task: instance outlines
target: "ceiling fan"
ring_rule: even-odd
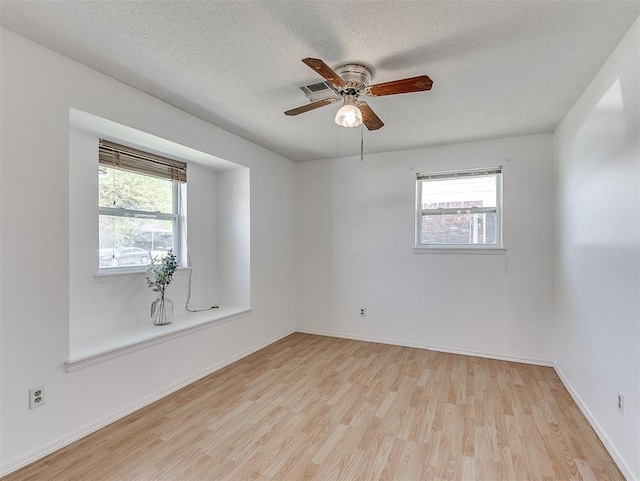
[[[321,99],[300,107],[285,111],[285,115],[294,116],[327,105],[343,100],[343,105],[336,114],[335,121],[338,125],[346,127],[355,127],[363,123],[369,131],[381,128],[384,124],[367,103],[358,99],[362,95],[372,96],[374,97],[431,90],[433,82],[429,77],[425,75],[372,85],[368,85],[371,80],[371,72],[369,68],[360,64],[345,64],[332,69],[321,59],[311,58],[305,58],[301,60],[325,79],[336,95],[330,98]]]

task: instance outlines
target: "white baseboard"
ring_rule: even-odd
[[[247,356],[252,354],[295,332],[295,329],[289,329],[275,336],[231,357],[217,363],[183,380],[155,393],[123,410],[117,412],[92,424],[59,439],[7,465],[0,467],[0,477],[7,475],[64,447],[112,423],[172,393]]]
[[[394,345],[399,346],[424,349],[441,352],[484,358],[537,365],[548,367],[553,367],[553,362],[537,359],[513,356],[470,350],[466,350],[432,345],[424,343],[411,342],[403,340],[373,337],[341,332],[337,332],[310,328],[297,327],[296,332],[320,335],[332,337]]]
[[[634,477],[631,470],[597,421],[596,419],[563,373],[559,366],[554,364],[554,368],[559,377],[567,390],[602,442],[604,446],[620,470],[627,481],[640,481]]]

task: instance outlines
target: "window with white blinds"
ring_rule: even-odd
[[[502,167],[491,168],[417,174],[416,197],[416,247],[502,247]]]

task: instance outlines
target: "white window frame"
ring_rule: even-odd
[[[427,173],[417,173],[416,178],[416,192],[415,243],[414,248],[415,252],[438,251],[466,251],[470,252],[487,251],[504,251],[503,230],[503,168],[499,167],[457,170]],[[472,177],[476,176],[489,177],[496,176],[496,207],[470,207],[464,208],[466,213],[473,214],[496,213],[496,244],[427,244],[422,242],[422,218],[426,215],[460,214],[461,208],[422,209],[422,188],[425,182],[439,180]]]
[[[181,261],[183,249],[182,235],[183,229],[182,195],[183,195],[181,183],[166,179],[162,179],[171,183],[172,193],[172,213],[168,213],[156,211],[150,211],[110,207],[98,206],[98,214],[117,217],[125,217],[164,220],[168,220],[172,221],[172,235],[174,240],[173,251],[178,261],[179,265],[183,265]],[[131,265],[112,267],[101,266],[98,258],[98,272],[105,273],[139,272],[147,270],[148,266]],[[134,172],[130,172],[131,174],[144,176],[145,174]],[[103,166],[107,168],[114,168],[116,167]]]
[[[172,221],[173,251],[178,261],[178,265],[183,266],[186,255],[185,221],[186,211],[184,199],[187,180],[186,163],[101,139],[99,145],[100,166],[113,169],[121,169],[135,175],[158,178],[171,183],[171,212],[150,211],[103,206],[98,202],[98,216],[125,217],[143,219],[152,219]],[[98,257],[98,274],[141,272],[147,270],[148,265],[102,266]]]

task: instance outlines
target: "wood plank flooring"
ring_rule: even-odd
[[[322,480],[545,481],[625,480],[552,368],[303,334],[294,334],[2,479],[7,481],[46,480],[128,481],[133,480],[191,481],[210,480]]]

